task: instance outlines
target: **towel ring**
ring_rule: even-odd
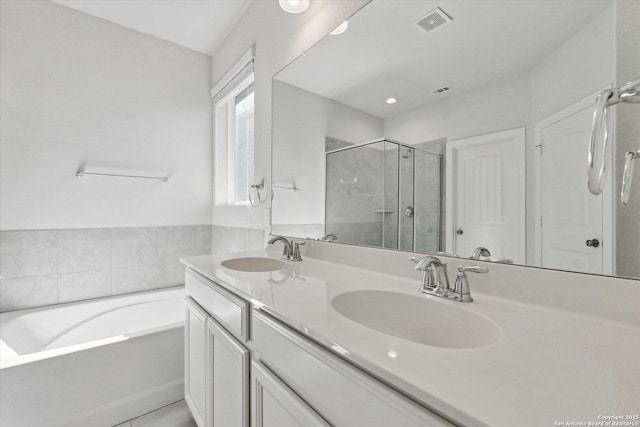
[[[258,184],[254,184],[250,186],[248,194],[249,201],[252,207],[257,207],[257,206],[254,201],[253,196],[254,189],[257,195],[257,199],[258,205],[264,203],[262,199],[260,194],[260,190],[264,189],[264,185],[265,184],[262,183]]]

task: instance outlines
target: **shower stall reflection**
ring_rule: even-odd
[[[444,246],[441,237],[442,155],[388,140],[381,140],[358,145],[353,145],[327,140],[326,173],[325,233],[337,235],[340,243],[345,243],[423,252],[437,252]]]

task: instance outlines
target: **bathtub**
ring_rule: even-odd
[[[180,287],[12,312],[0,313],[0,425],[4,427],[43,426],[111,426],[183,398],[184,357],[183,350],[184,288]]]

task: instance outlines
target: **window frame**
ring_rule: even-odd
[[[214,206],[243,207],[250,206],[249,193],[254,176],[247,176],[246,196],[241,197],[236,187],[238,180],[238,169],[236,164],[238,147],[236,111],[237,107],[237,97],[243,94],[247,89],[252,88],[247,96],[253,96],[251,131],[253,136],[250,163],[247,167],[248,171],[255,170],[255,77],[253,63],[254,52],[252,47],[212,90],[214,129],[213,139],[214,151]]]

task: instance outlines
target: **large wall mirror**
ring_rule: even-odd
[[[626,152],[640,150],[640,104],[619,104],[607,111],[608,129],[613,136],[605,190],[598,196],[589,193],[586,182],[587,155],[596,95],[605,88],[615,88],[640,76],[640,5],[632,0],[412,1],[373,0],[348,20],[348,30],[324,38],[273,78],[272,233],[293,237],[335,240],[336,244],[363,245],[426,253],[446,253],[468,258],[589,273],[640,278],[640,164],[636,169],[636,183],[627,206],[620,204],[621,166]]]

